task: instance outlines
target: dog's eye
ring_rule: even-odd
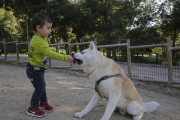
[[[84,54],[84,52],[81,52],[81,54]]]

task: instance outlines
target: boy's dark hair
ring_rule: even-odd
[[[47,16],[43,14],[39,14],[39,13],[35,15],[34,14],[32,21],[32,26],[34,31],[36,32],[37,31],[36,28],[37,25],[40,25],[40,27],[44,27],[43,26],[45,22],[52,23],[52,20]]]

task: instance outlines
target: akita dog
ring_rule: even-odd
[[[85,109],[80,112],[75,113],[75,117],[80,118],[81,118],[87,114],[92,108],[96,106],[99,101],[103,98],[107,98],[108,100],[107,106],[104,114],[100,120],[109,120],[112,114],[115,109],[119,109],[119,112],[123,115],[127,113],[133,116],[132,120],[140,120],[145,112],[153,112],[159,105],[159,103],[152,101],[154,102],[149,102],[145,103],[143,102],[141,96],[140,96],[131,80],[123,71],[116,62],[102,55],[97,49],[94,43],[92,41],[90,44],[90,48],[84,50],[80,53],[75,53],[71,55],[75,58],[74,63],[75,66],[83,68],[84,72],[89,75],[89,79],[93,81],[94,85],[95,92],[92,98],[88,104],[85,108]]]

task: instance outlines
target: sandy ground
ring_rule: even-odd
[[[54,107],[54,111],[51,113],[47,113],[45,117],[41,118],[37,118],[29,116],[26,113],[30,103],[31,96],[34,90],[29,80],[26,76],[25,71],[25,66],[5,64],[1,63],[0,64],[0,120],[41,120],[39,119],[48,120],[79,120],[73,116],[75,113],[82,110],[88,103],[92,96],[94,91],[93,89],[92,82],[88,78],[83,72],[77,72],[59,69],[54,69],[50,68],[47,70],[45,75],[47,87],[47,95],[50,102],[49,104]],[[155,111],[151,113],[145,113],[142,120],[180,120],[180,90],[178,89],[171,88],[164,86],[160,86],[156,84],[142,83],[143,82],[133,81],[138,91],[142,97],[145,102],[151,101],[155,101],[159,102],[161,106]],[[80,120],[99,120],[103,116],[106,106],[107,102],[104,98],[97,106],[84,117]],[[114,112],[112,115],[110,120],[131,120],[132,118],[129,114],[124,116],[118,113],[119,112]]]

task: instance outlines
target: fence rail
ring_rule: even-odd
[[[180,83],[180,80],[178,81],[177,85],[174,81],[174,79],[179,78],[178,76],[173,76],[173,71],[174,67],[172,65],[172,51],[175,50],[180,50],[180,47],[172,47],[172,44],[170,39],[167,39],[167,43],[161,44],[142,45],[138,46],[132,46],[130,45],[130,41],[128,38],[127,43],[115,44],[107,45],[103,45],[97,46],[97,48],[101,48],[116,47],[123,47],[123,46],[127,47],[127,63],[126,65],[127,69],[127,73],[131,79],[140,80],[152,82],[169,83],[169,85],[178,87]],[[134,65],[139,66],[141,65],[136,64],[132,64],[131,61],[131,51],[135,49],[151,48],[154,47],[167,47],[167,62],[169,63],[162,68],[160,69],[165,69],[167,68],[168,73],[162,73],[168,75],[168,80],[159,80],[154,77],[153,79],[144,78],[134,77],[137,73],[134,72]],[[19,63],[21,63],[20,59],[19,50],[19,45],[23,45],[28,44],[29,46],[29,42],[18,43],[18,40],[10,42],[6,42],[5,38],[2,42],[1,40],[0,43],[2,43],[4,47],[4,60],[7,61],[12,61],[16,60]],[[64,45],[68,45],[67,48],[68,46],[69,55],[71,55],[71,46],[76,46],[90,44],[90,42],[76,43],[71,43],[71,40],[68,40],[68,42],[51,44],[49,42],[49,46],[54,46],[56,47],[56,52],[60,52],[57,49],[59,49],[59,46]],[[15,44],[16,46],[16,51],[17,55],[16,57],[17,59],[8,60],[7,58],[6,45],[8,45],[9,44]],[[76,68],[71,65],[64,63],[63,66],[52,66],[52,62],[55,62],[55,60],[51,60],[49,57],[49,65],[50,67],[59,68],[69,68],[72,70],[79,70],[79,68]],[[96,39],[95,37],[93,42],[97,45],[97,37]],[[147,69],[148,69],[147,67],[143,68],[145,67],[141,66],[142,68]],[[176,72],[180,72],[178,71],[176,70]],[[161,72],[159,75],[159,77],[161,73],[162,74]],[[156,75],[158,75],[157,73]]]
[[[11,41],[13,42],[4,42],[4,44],[12,44],[17,42],[15,41]]]
[[[123,46],[127,46],[127,43],[123,43],[119,44],[115,44],[107,45],[95,46],[98,48],[102,48],[115,47]]]
[[[77,43],[69,44],[69,46],[81,45],[90,44],[90,42],[83,42],[81,43]]]
[[[168,50],[180,50],[180,47],[169,47]]]
[[[16,45],[28,44],[30,43],[28,42],[26,42],[18,43],[16,41]]]
[[[147,45],[135,46],[131,46],[127,48],[129,49],[134,49],[147,48],[158,47],[169,46],[169,44],[167,43],[163,44],[157,44]]]

